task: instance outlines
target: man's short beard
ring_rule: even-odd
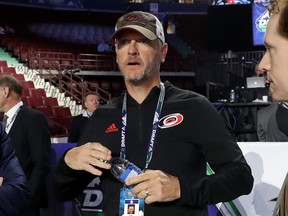
[[[152,72],[151,68],[147,68],[145,72],[144,70],[142,73],[135,75],[137,76],[132,79],[125,75],[124,76],[125,81],[127,81],[136,85],[137,83],[138,85],[146,81],[151,77],[152,77],[153,72]]]
[[[156,66],[157,68],[157,65],[155,65],[155,61],[154,63],[148,65],[150,66],[146,68],[146,70],[141,73],[137,75],[136,76],[136,77],[132,79],[128,76],[123,73],[122,74],[124,78],[124,80],[131,83],[135,85],[139,85],[145,82],[155,75],[155,71],[154,70]]]
[[[130,77],[124,76],[125,81],[127,81],[135,85],[139,85],[145,81],[146,79],[147,81],[147,75],[144,73],[138,76],[136,76],[136,78],[132,79],[128,78]]]

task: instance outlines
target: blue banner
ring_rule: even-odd
[[[252,5],[252,15],[253,25],[252,23],[253,29],[253,45],[255,46],[259,46],[264,45],[264,38],[268,21],[269,21],[269,14],[266,8],[266,4],[264,3],[256,3]]]

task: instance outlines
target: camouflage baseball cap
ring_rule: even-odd
[[[117,38],[118,33],[125,29],[132,29],[137,31],[142,34],[147,38],[150,40],[154,40],[158,37],[164,44],[165,42],[165,38],[162,24],[156,16],[150,13],[141,11],[133,11],[126,14],[119,18],[117,22],[115,27],[115,31],[112,36],[111,39],[113,40]]]

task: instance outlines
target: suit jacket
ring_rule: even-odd
[[[282,104],[278,106],[276,113],[276,118],[277,124],[279,128],[281,131],[282,132],[288,136],[288,126],[287,122],[288,118],[288,110],[286,105]]]
[[[271,142],[284,141],[288,141],[288,136],[283,133],[279,128],[276,119],[276,111],[278,107],[278,103],[272,103],[272,104],[259,110],[257,114],[257,130],[258,140],[261,141]]]
[[[50,154],[51,156],[51,144],[50,133],[47,119],[44,114],[38,111],[23,105],[20,109],[10,130],[8,134],[12,140],[12,144],[18,158],[21,166],[25,173],[31,188],[33,202],[37,202],[44,188],[46,178],[49,173],[51,165]]]
[[[90,118],[83,116],[82,114],[74,117],[73,118],[71,124],[71,126],[69,130],[68,141],[70,143],[77,143],[80,137],[82,132],[86,125],[89,119]]]
[[[9,138],[4,130],[3,126],[0,122],[0,176],[4,178],[3,184],[0,187],[0,215],[19,216],[23,216],[29,204],[31,196],[30,192],[28,191],[27,180],[25,175],[21,167],[13,149],[11,148],[12,144],[11,143],[11,139]]]

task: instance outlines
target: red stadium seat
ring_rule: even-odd
[[[69,129],[72,121],[72,116],[67,116],[65,117],[54,117],[51,119],[55,122],[56,122],[66,128]]]
[[[8,66],[7,61],[3,60],[5,61],[1,60],[0,63],[0,67],[4,67],[2,66],[7,67]]]
[[[71,113],[70,108],[66,107],[58,106],[53,106],[52,109],[55,117],[59,117],[62,118],[60,117],[72,116]]]
[[[46,97],[46,93],[44,89],[41,89],[29,88],[30,97]]]
[[[39,107],[44,106],[44,103],[42,97],[28,97],[28,100],[31,107],[35,108]]]
[[[22,87],[27,89],[30,88],[35,88],[34,83],[33,81],[21,81]]]
[[[11,73],[11,75],[20,81],[25,81],[25,78],[23,74],[18,74],[14,73],[16,74]]]
[[[22,96],[21,99],[23,103],[27,106],[32,106],[30,104],[29,97],[25,96]]]
[[[54,114],[54,113],[51,107],[42,106],[38,106],[40,107],[35,108],[45,114],[48,118],[53,118]]]
[[[68,129],[70,126],[72,121],[72,117],[70,109],[71,108],[59,106],[54,106],[52,107],[51,107],[53,111],[54,116],[51,119],[64,127]]]
[[[30,97],[30,92],[28,88],[23,88],[21,97],[23,98],[24,97]]]
[[[97,91],[100,87],[100,83],[97,81],[93,81],[89,83],[89,89],[92,91]]]
[[[50,107],[55,106],[59,106],[58,101],[56,98],[50,97],[43,97],[42,100],[43,98],[44,105]]]
[[[6,66],[8,67],[2,67],[2,71],[3,73],[12,74],[16,74],[16,70],[15,67],[10,67]]]

